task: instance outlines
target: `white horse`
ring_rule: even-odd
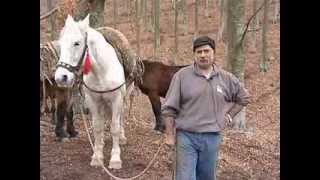
[[[106,120],[112,118],[110,129],[113,141],[111,154],[111,158],[109,162],[109,168],[118,169],[122,168],[122,162],[120,156],[121,151],[119,144],[126,144],[126,138],[124,132],[122,120],[123,106],[123,101],[126,91],[124,70],[118,58],[114,49],[105,39],[102,34],[89,26],[89,14],[83,21],[75,22],[69,14],[61,32],[59,42],[61,52],[60,57],[55,74],[55,80],[59,86],[72,87],[78,74],[85,63],[84,60],[88,53],[91,65],[90,71],[83,75],[85,101],[92,115],[95,144],[93,153],[90,165],[95,166],[102,166],[104,158],[103,152],[104,142],[104,128]]]

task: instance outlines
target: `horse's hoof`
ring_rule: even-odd
[[[154,129],[157,133],[157,134],[161,134],[164,133],[164,129],[165,130],[164,126],[158,125],[156,125]]]
[[[85,115],[88,115],[90,111],[89,112],[89,108],[84,108],[84,111],[83,111]]]
[[[122,164],[121,160],[110,160],[109,164],[109,168],[112,169],[121,169],[122,168]]]
[[[91,166],[95,167],[99,167],[103,166],[103,159],[100,159],[100,160],[97,158],[92,158],[92,159],[90,163]]]
[[[61,129],[63,130],[56,130],[56,132],[55,133],[57,138],[60,139],[68,138],[68,134],[64,131],[66,130]]]
[[[121,139],[120,137],[120,145],[126,145],[127,143],[127,138],[126,137],[122,137]]]
[[[71,131],[73,132],[69,132],[69,137],[72,138],[77,137],[79,133],[76,131]]]
[[[56,125],[56,120],[52,119],[50,121],[52,125]]]
[[[56,141],[59,142],[68,142],[70,140],[66,137],[57,137]]]

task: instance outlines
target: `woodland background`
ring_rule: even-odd
[[[216,64],[233,73],[242,80],[252,96],[252,102],[237,118],[236,126],[223,132],[224,139],[221,147],[218,168],[218,180],[230,179],[234,180],[243,179],[280,179],[280,53],[280,0],[130,0],[40,0],[40,33],[41,43],[58,39],[59,34],[68,13],[77,20],[82,19],[87,13],[91,14],[91,26],[95,27],[106,26],[114,27],[122,32],[128,39],[137,54],[143,58],[174,65],[189,64],[193,62],[192,41],[197,35],[208,35],[216,40]],[[64,143],[54,141],[54,128],[49,121],[50,115],[43,115],[40,120],[40,142],[40,179],[45,180],[72,179],[97,180],[110,178],[100,169],[89,166],[92,151],[81,120],[81,116],[77,115],[76,127],[80,130],[79,137]],[[146,96],[141,93],[134,100],[132,112],[130,118],[126,106],[125,117],[125,129],[129,143],[122,148],[123,169],[111,171],[121,177],[129,177],[135,175],[144,169],[159,146],[159,140],[161,136],[152,130],[155,121],[150,104]],[[165,149],[161,153],[156,162],[146,174],[140,179],[171,179],[172,158],[169,149]],[[110,135],[106,132],[105,160],[109,158],[111,140]]]

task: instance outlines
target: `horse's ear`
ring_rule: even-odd
[[[66,24],[68,24],[75,21],[73,20],[75,19],[71,18],[73,17],[68,14],[66,21],[65,25]]]
[[[87,26],[89,26],[89,23],[90,15],[89,13],[83,21],[83,23]]]
[[[80,21],[79,20],[79,25],[81,29],[86,30],[89,26],[89,21],[90,15],[88,14],[84,20]]]

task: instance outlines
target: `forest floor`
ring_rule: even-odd
[[[247,127],[245,131],[237,131],[227,128],[223,133],[223,137],[218,164],[218,180],[239,180],[258,179],[269,180],[280,179],[280,49],[280,24],[270,24],[267,38],[269,58],[268,65],[270,69],[266,72],[259,72],[260,46],[260,37],[255,48],[250,42],[251,33],[247,34],[248,38],[245,48],[246,53],[245,80],[246,87],[252,96],[252,103],[247,106],[246,111]],[[40,131],[40,180],[100,180],[111,179],[102,169],[90,166],[92,150],[80,115],[76,115],[76,128],[79,132],[79,137],[61,143],[56,141],[54,133],[54,126],[49,123],[50,115],[41,116]],[[110,170],[116,175],[122,177],[130,177],[136,175],[145,168],[159,147],[161,135],[157,134],[153,129],[155,121],[149,99],[141,93],[135,97],[131,114],[128,118],[128,108],[125,109],[125,129],[128,143],[121,146],[123,166],[121,170]],[[171,9],[170,0],[161,1],[161,9],[160,26],[161,38],[160,61],[168,64],[172,56],[172,50],[174,46],[173,15]],[[172,161],[169,147],[164,147],[161,151],[155,162],[141,179],[146,180],[162,180],[171,179]],[[179,58],[175,64],[189,64],[193,62],[192,47],[192,41],[194,29],[193,11],[194,7],[192,1],[188,1],[189,33],[185,35],[179,33]],[[204,1],[200,1],[199,13],[199,33],[216,38],[219,22],[216,4],[209,4],[209,17],[204,17]],[[127,36],[132,46],[136,50],[136,45],[134,24],[128,21],[128,15],[120,2],[120,16],[117,28]],[[151,58],[153,53],[152,33],[143,29],[141,39],[141,57],[146,58]],[[104,164],[108,165],[112,143],[108,123],[106,130],[105,147],[104,151],[105,159]],[[223,66],[225,51],[223,42],[218,42],[216,56],[218,65]],[[106,16],[107,25],[111,25],[112,15],[108,10]],[[107,2],[107,6],[110,10],[111,2]]]

